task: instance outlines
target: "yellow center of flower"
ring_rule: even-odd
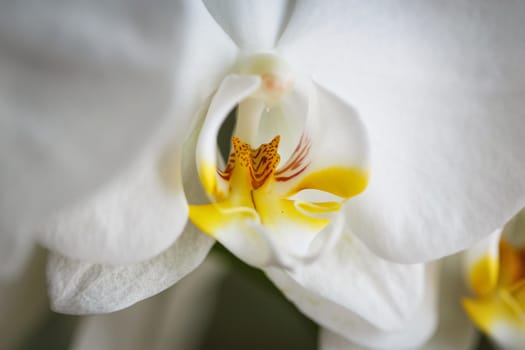
[[[467,298],[463,300],[463,305],[469,316],[480,329],[489,334],[499,324],[506,324],[525,332],[525,249],[513,247],[507,240],[501,239],[499,245],[499,258],[485,256],[481,258],[474,264],[469,272],[469,282],[476,296],[475,298]]]
[[[270,176],[273,175],[280,161],[280,157],[277,152],[280,139],[280,136],[276,136],[270,143],[260,145],[257,149],[251,149],[250,145],[241,141],[240,139],[234,136],[232,140],[234,151],[231,156],[227,167],[224,172],[220,172],[221,177],[227,180],[234,174],[236,178],[233,182],[233,189],[244,191],[256,190],[266,183]],[[234,172],[235,168],[239,169]]]
[[[234,73],[224,79],[210,102],[196,145],[196,163],[200,180],[211,203],[189,206],[189,217],[196,226],[216,239],[244,261],[256,266],[290,266],[314,260],[342,234],[344,226],[342,217],[336,214],[347,199],[363,191],[368,182],[366,140],[353,132],[351,128],[362,129],[352,110],[313,83],[294,78],[290,67],[275,54],[264,53],[240,58]],[[235,125],[231,142],[231,152],[224,167],[218,166],[217,137],[227,115],[235,108]],[[342,133],[338,126],[351,131],[349,135]],[[324,119],[322,108],[331,116]],[[337,143],[343,137],[349,138]]]
[[[253,148],[247,143],[234,136],[232,140],[233,149],[224,170],[214,169],[210,164],[203,164],[200,171],[203,188],[218,201],[204,205],[191,205],[189,215],[194,224],[203,231],[215,237],[215,233],[229,226],[242,224],[243,220],[250,219],[271,229],[292,225],[310,230],[320,231],[329,221],[323,214],[339,211],[343,201],[331,201],[313,202],[291,199],[290,197],[305,189],[314,189],[328,192],[346,199],[363,191],[367,183],[367,174],[357,169],[337,167],[331,167],[310,173],[300,178],[308,166],[307,157],[310,145],[304,136],[287,163],[279,169],[280,157],[278,150],[280,136],[276,136],[269,142]]]

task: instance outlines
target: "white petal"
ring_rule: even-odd
[[[0,220],[10,230],[29,221],[34,221],[70,203],[105,181],[130,161],[167,119],[188,120],[197,104],[216,87],[216,81],[232,63],[236,50],[202,4],[194,1],[143,4],[117,0],[97,5],[81,0],[53,5],[48,1],[23,1],[3,5],[0,15],[0,164],[2,171],[0,178]]]
[[[211,255],[202,265],[172,288],[163,293],[137,304],[125,310],[105,315],[91,316],[83,319],[73,341],[72,349],[77,350],[148,349],[196,349],[207,324],[207,318],[211,316],[211,310],[218,292],[218,285],[225,272],[225,267],[219,259],[210,259]]]
[[[491,2],[437,3],[428,2],[409,5],[399,2],[370,2],[334,1],[327,4],[310,1],[298,2],[282,41],[282,51],[294,67],[314,75],[316,79],[346,99],[359,113],[370,135],[371,167],[371,181],[365,194],[349,204],[349,225],[372,249],[391,259],[412,262],[432,259],[464,248],[500,227],[525,205],[525,137],[525,113],[523,94],[525,87],[525,72],[521,65],[525,59],[523,15],[525,4],[516,1],[502,6]]]
[[[216,170],[218,166],[217,153],[218,148],[217,143],[217,135],[222,124],[231,110],[233,110],[238,103],[256,91],[260,84],[260,78],[256,76],[248,76],[228,75],[223,81],[212,99],[197,142],[195,153],[197,166],[200,178],[204,188],[213,200],[213,195],[217,195],[217,188],[222,180],[218,175]]]
[[[400,265],[383,260],[373,254],[355,237],[344,236],[331,253],[326,254],[313,264],[288,273],[275,269],[268,269],[267,274],[285,294],[290,299],[307,315],[323,326],[346,336],[355,341],[368,346],[384,347],[388,346],[387,339],[377,336],[388,331],[395,331],[404,323],[413,319],[418,312],[419,305],[429,304],[425,308],[426,322],[420,322],[422,338],[433,330],[434,321],[432,287],[425,291],[425,283],[432,283],[431,273],[428,273],[425,282],[425,271],[423,265]],[[399,346],[408,345],[422,339],[405,339],[398,336]]]
[[[294,4],[292,1],[273,0],[261,2],[260,1],[234,0],[205,0],[205,4],[211,14],[224,30],[239,47],[247,50],[258,51],[272,49],[279,39],[290,17]]]
[[[177,178],[164,181],[157,157],[149,156],[138,163],[125,175],[89,200],[59,214],[46,222],[39,230],[39,236],[47,247],[69,258],[89,261],[95,263],[123,263],[136,262],[151,258],[165,250],[178,238],[187,222],[188,209],[179,174],[174,172]],[[170,168],[175,168],[179,173],[181,168],[180,149],[175,149],[173,157],[168,164],[162,165]]]
[[[170,72],[166,64],[169,57],[171,28],[165,26],[174,20],[168,16],[158,17],[154,23],[145,16],[136,23],[133,12],[140,9],[131,7],[126,11],[110,5],[99,7],[80,2],[51,6],[47,2],[26,1],[2,7],[1,21],[2,35],[0,42],[0,69],[2,77],[0,84],[0,144],[0,162],[2,166],[0,211],[2,220],[22,221],[21,217],[33,219],[61,206],[105,179],[129,160],[166,115],[170,101]],[[149,15],[155,18],[169,9],[160,8]]]
[[[46,294],[45,271],[45,253],[42,249],[38,249],[30,261],[27,267],[19,277],[18,279],[0,283],[0,339],[2,339],[0,348],[5,349],[19,349],[26,343],[29,336],[44,322],[50,313]]]
[[[48,276],[48,284],[51,306],[55,311],[74,314],[106,313],[122,309],[158,293],[172,285],[194,269],[203,261],[213,243],[212,239],[192,228],[188,228],[172,247],[153,259],[139,263],[112,266],[74,260],[55,254],[50,257],[47,270]]]
[[[285,101],[284,106],[284,114],[306,114],[303,127],[303,138],[298,141],[296,152],[292,153],[288,161],[284,160],[283,165],[279,168],[286,169],[288,164],[293,164],[295,159],[302,159],[296,169],[287,170],[281,173],[278,168],[276,176],[286,178],[294,175],[299,171],[299,175],[292,179],[281,183],[281,186],[289,188],[286,192],[290,192],[290,187],[301,189],[309,188],[329,192],[343,198],[353,197],[363,191],[368,181],[368,147],[367,133],[359,116],[352,107],[324,88],[316,84],[311,84],[306,94],[307,101],[303,104],[307,105],[304,111],[300,108],[300,99]],[[303,159],[303,153],[302,142],[308,147],[307,156]]]
[[[445,259],[441,265],[439,305],[439,324],[433,336],[424,343],[416,347],[404,347],[395,349],[441,350],[446,349],[463,350],[472,349],[477,340],[477,334],[473,326],[460,305],[460,300],[467,292],[460,266],[460,257],[456,255]],[[323,328],[320,335],[320,349],[325,350],[336,350],[351,349],[356,350],[369,348],[358,345],[339,335]],[[417,313],[415,318],[404,325],[401,331],[389,333],[378,332],[378,336],[388,339],[395,339],[395,337],[421,338],[420,331],[421,322],[425,322],[427,310],[424,309],[429,305],[424,304],[421,312]],[[437,288],[433,283],[429,283],[425,288]]]

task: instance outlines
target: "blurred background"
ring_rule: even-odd
[[[299,312],[265,276],[260,270],[254,269],[241,262],[217,243],[204,264],[177,284],[158,295],[138,303],[127,309],[107,315],[87,316],[74,316],[55,313],[49,310],[45,293],[45,250],[38,249],[23,278],[8,285],[4,284],[0,289],[0,327],[1,349],[9,350],[66,349],[82,350],[97,349],[163,349],[191,350],[254,349],[312,350],[317,349],[318,326]],[[485,338],[481,337],[477,349],[487,350],[492,348]]]

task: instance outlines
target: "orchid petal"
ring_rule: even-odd
[[[395,347],[398,349],[438,350],[445,349],[467,350],[472,348],[477,339],[474,328],[460,306],[459,300],[466,291],[461,272],[458,268],[459,262],[458,255],[445,259],[441,273],[439,304],[439,324],[436,331],[430,339],[420,346]],[[421,328],[425,321],[428,304],[423,304],[421,312],[416,313],[414,319],[404,324],[401,331],[386,333],[378,331],[378,336],[384,338],[386,344],[394,344],[396,338],[403,338],[422,339]],[[323,328],[320,335],[320,350],[341,350],[345,349],[364,350],[369,348],[353,343],[344,337]],[[435,288],[434,283],[430,283],[426,288]],[[414,344],[421,341],[414,340]]]
[[[113,174],[140,149],[165,117],[170,105],[170,52],[172,48],[169,24],[175,20],[165,12],[178,12],[164,6],[154,7],[148,16],[157,18],[154,24],[146,17],[138,19],[132,14],[140,8],[132,7],[123,12],[118,3],[95,6],[87,1],[62,4],[58,9],[44,2],[19,1],[1,7],[0,68],[2,78],[0,85],[0,161],[2,165],[0,213],[2,222],[23,222],[40,218],[90,190]],[[139,19],[141,26],[135,26]]]
[[[69,258],[89,261],[95,263],[123,263],[136,262],[151,258],[167,249],[179,236],[187,222],[188,208],[182,187],[181,173],[180,147],[174,150],[171,159],[162,161],[162,166],[172,172],[171,177],[163,182],[163,171],[158,164],[159,160],[152,156],[146,157],[130,171],[91,199],[59,214],[47,221],[39,230],[41,240],[49,248]],[[177,169],[179,173],[173,172],[171,168]]]
[[[349,224],[353,232],[375,251],[390,259],[407,262],[425,261],[463,249],[499,228],[525,205],[525,137],[525,112],[523,95],[525,79],[522,63],[525,59],[525,28],[522,24],[525,4],[516,1],[503,6],[488,2],[472,2],[420,3],[407,6],[398,2],[376,2],[332,1],[328,4],[311,1],[297,2],[294,13],[280,42],[280,51],[301,71],[310,74],[351,103],[361,116],[370,137],[371,179],[366,193],[348,204]],[[331,54],[318,55],[319,51]]]
[[[218,81],[231,66],[236,57],[237,50],[200,2],[152,3],[147,5],[116,0],[99,6],[82,0],[51,6],[46,2],[23,0],[3,5],[0,14],[0,109],[0,161],[2,172],[0,179],[0,219],[3,235],[18,234],[22,226],[26,229],[55,211],[66,207],[107,181],[131,162],[139,151],[150,144],[152,139],[182,136],[197,107],[215,88]]]
[[[210,259],[210,255],[202,265],[172,288],[154,297],[150,298],[127,309],[106,315],[96,315],[83,318],[76,332],[71,348],[75,350],[90,350],[95,348],[99,350],[126,349],[130,350],[153,349],[194,349],[198,344],[207,325],[207,320],[211,315],[211,311],[218,293],[218,285],[225,273],[225,267],[219,259]]]
[[[323,326],[346,336],[355,341],[369,346],[384,347],[389,344],[382,344],[382,338],[375,336],[382,331],[393,331],[412,318],[425,298],[432,299],[430,294],[424,291],[425,273],[423,265],[400,265],[383,260],[372,253],[355,237],[344,236],[331,253],[322,256],[313,264],[287,272],[275,268],[266,270],[268,276],[300,310]],[[431,331],[434,323],[431,302],[425,310],[429,320],[423,325],[426,331]],[[432,279],[428,273],[427,284]],[[400,339],[401,346],[404,339]]]
[[[366,131],[358,115],[353,108],[321,86],[315,84],[306,92],[307,98],[303,134],[294,151],[276,173],[276,181],[282,181],[281,186],[287,188],[288,195],[307,189],[327,192],[345,199],[352,197],[362,192],[368,184],[368,143]],[[285,114],[293,114],[301,110],[291,102],[285,103]]]
[[[260,78],[255,76],[245,76],[229,75],[224,79],[216,93],[212,99],[197,142],[196,149],[196,161],[201,181],[205,190],[211,198],[220,198],[222,194],[221,184],[222,180],[217,173],[218,164],[217,157],[217,137],[220,128],[230,111],[234,109],[239,102],[257,90],[260,84]]]
[[[205,4],[211,14],[224,30],[241,49],[256,51],[272,49],[279,39],[288,21],[295,2],[290,1],[272,0],[263,2],[242,0],[238,1],[205,0]]]
[[[55,311],[73,314],[82,314],[105,313],[122,309],[162,291],[175,283],[198,266],[204,259],[213,243],[211,239],[192,228],[188,227],[174,245],[159,256],[143,262],[125,265],[117,265],[113,266],[73,260],[56,254],[51,255],[47,268],[49,293],[52,307]]]
[[[408,319],[403,323],[398,325],[398,330],[385,331],[380,329],[373,329],[368,333],[361,334],[359,339],[351,339],[361,346],[371,347],[375,349],[404,349],[412,349],[425,342],[432,334],[436,327],[437,321],[436,302],[437,274],[434,272],[429,272],[426,277],[425,294],[424,298],[417,307],[417,311]],[[345,342],[337,339],[342,336],[326,330],[321,335],[321,341],[329,343],[325,345],[329,349],[337,349],[332,342],[334,341],[344,344]],[[339,347],[339,349],[344,349],[344,347]]]

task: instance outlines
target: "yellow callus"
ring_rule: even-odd
[[[345,199],[356,195],[364,190],[369,179],[365,172],[350,168],[340,167],[332,167],[308,173],[292,186],[286,194],[280,194],[275,191],[275,183],[289,182],[302,175],[302,171],[293,172],[283,180],[282,172],[276,171],[280,162],[278,151],[280,137],[276,136],[268,143],[262,144],[255,149],[235,136],[232,140],[233,150],[224,170],[213,169],[207,164],[201,165],[201,181],[205,190],[216,198],[216,202],[203,205],[191,205],[189,216],[193,223],[203,231],[214,237],[214,232],[230,225],[238,225],[247,220],[253,220],[269,228],[292,222],[296,226],[319,230],[326,226],[330,221],[322,215],[338,211],[343,203],[334,201],[315,203],[289,199],[293,195],[302,190],[313,189],[328,192]],[[301,158],[297,157],[297,163],[292,166],[298,169],[305,169],[308,164],[300,164]],[[226,186],[219,186],[219,181],[225,182]]]
[[[334,194],[343,198],[349,198],[355,196],[364,191],[368,183],[368,174],[362,170],[351,168],[347,168],[334,166],[311,173],[305,176],[289,193],[291,195],[305,189],[314,189]]]

